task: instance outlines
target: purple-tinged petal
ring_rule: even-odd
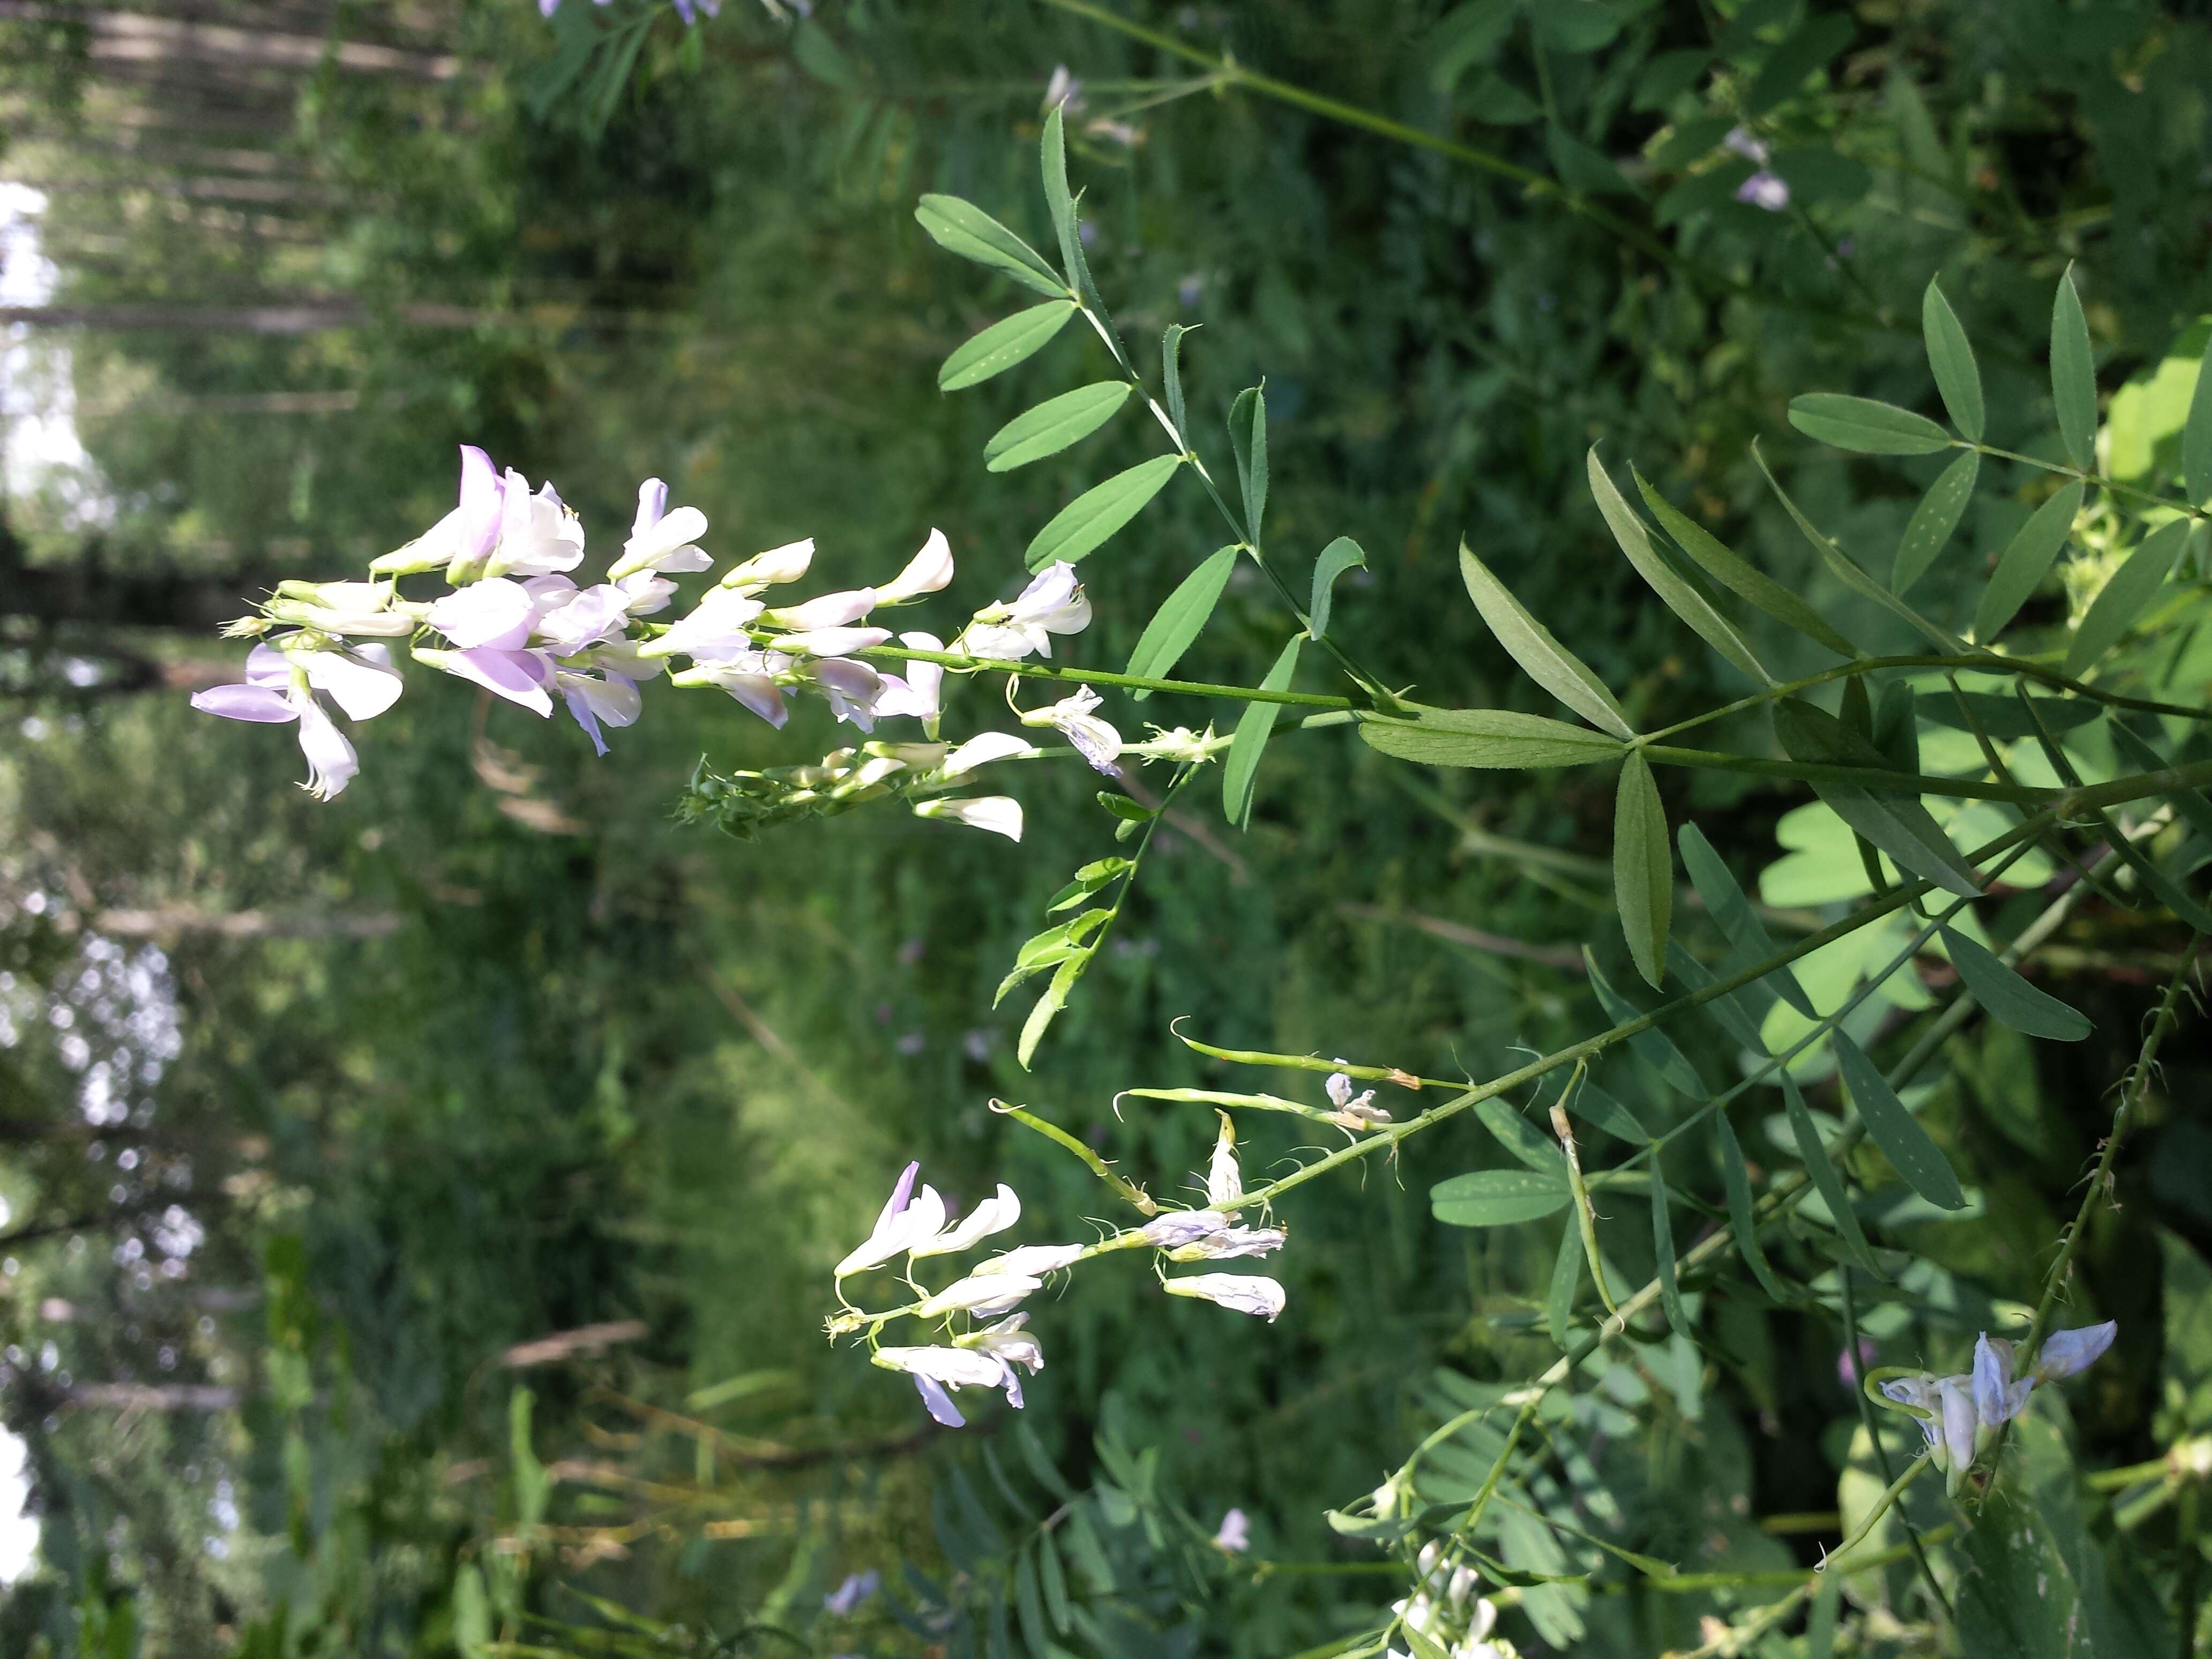
[[[909,1163],[905,1168],[895,1186],[894,1189],[876,1224],[878,1231],[907,1209],[919,1171],[919,1163],[917,1159]]]
[[[501,650],[519,649],[527,639],[536,611],[532,595],[521,584],[506,577],[480,580],[447,594],[430,607],[426,619],[461,650],[487,647]]]
[[[597,757],[605,757],[609,751],[597,720],[588,702],[574,690],[564,689],[564,696],[568,708],[576,722],[584,731],[593,745]]]
[[[507,700],[546,717],[551,714],[551,700],[544,685],[550,675],[541,653],[482,647],[453,652],[416,652],[417,659],[478,684]]]
[[[211,688],[193,695],[190,702],[195,709],[228,719],[261,723],[285,723],[299,718],[298,710],[283,692],[266,686],[246,684],[232,684]]]
[[[264,643],[257,643],[249,653],[246,666],[246,683],[250,685],[284,688],[292,684],[292,665],[283,652]]]
[[[391,666],[389,648],[380,646],[364,646],[349,652],[319,651],[301,653],[298,663],[314,688],[329,695],[350,720],[369,720],[389,709],[400,696],[404,684],[399,673]]]
[[[1955,1475],[1971,1465],[1975,1455],[1978,1425],[1971,1387],[1966,1377],[1944,1378],[1938,1385],[1944,1450],[1948,1457],[1947,1468]]]
[[[966,1420],[942,1385],[932,1378],[917,1375],[914,1378],[916,1388],[931,1417],[942,1426],[957,1429],[966,1426]]]
[[[1006,1364],[1004,1368],[1002,1385],[1010,1406],[1016,1409],[1024,1409],[1024,1402],[1018,1369],[1013,1364]]]
[[[656,477],[645,480],[639,488],[637,509],[633,526],[632,537],[641,537],[665,516],[669,492],[667,483]]]
[[[498,471],[485,451],[474,446],[461,445],[462,470],[459,497],[460,541],[463,552],[471,557],[482,557],[495,545],[499,533],[503,492]]]
[[[2058,1381],[2079,1373],[2107,1352],[2117,1334],[2117,1322],[2106,1322],[2098,1325],[2051,1333],[2040,1351],[2034,1371],[2039,1381]]]
[[[319,799],[328,800],[341,793],[360,769],[355,749],[313,697],[302,693],[298,696],[300,744],[310,767],[310,778],[305,786]]]
[[[2010,1393],[2010,1364],[2009,1344],[2001,1349],[1983,1332],[1976,1345],[1972,1375],[1972,1391],[1978,1419],[1982,1426],[1992,1428],[2008,1419],[2008,1404]]]

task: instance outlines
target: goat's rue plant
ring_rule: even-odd
[[[1200,1203],[1164,1205],[1073,1136],[1018,1104],[993,1107],[1081,1160],[1130,1217],[1085,1240],[1024,1241],[933,1275],[1020,1225],[1021,1201],[1006,1186],[958,1219],[908,1165],[868,1235],[836,1268],[830,1334],[910,1380],[930,1418],[962,1428],[977,1390],[1018,1407],[1053,1340],[1038,1293],[1102,1255],[1146,1252],[1164,1293],[1274,1322],[1298,1311],[1261,1261],[1290,1245],[1297,1188],[1378,1160],[1457,1120],[1502,1155],[1433,1188],[1434,1220],[1456,1229],[1540,1229],[1559,1251],[1541,1322],[1559,1357],[1517,1382],[1451,1382],[1434,1428],[1369,1495],[1348,1494],[1329,1524],[1403,1562],[1408,1586],[1376,1626],[1328,1652],[1492,1659],[1530,1639],[1571,1648],[1595,1593],[1623,1584],[1715,1596],[1697,1653],[1748,1653],[1802,1615],[1827,1652],[1840,1583],[1909,1560],[1916,1615],[1973,1644],[1961,1581],[2011,1549],[1982,1513],[2013,1476],[2005,1448],[2040,1395],[2094,1363],[2116,1336],[2111,1321],[2053,1328],[2070,1299],[2072,1243],[2109,1193],[2112,1160],[2184,999],[2195,949],[2183,952],[2037,1306],[2004,1307],[1937,1365],[1869,1370],[1855,1297],[1868,1284],[1909,1285],[1921,1267],[1894,1231],[1976,1201],[1920,1117],[1922,1073],[1974,1017],[2045,1040],[2080,1040],[2090,1022],[2018,971],[2091,890],[2212,934],[2212,915],[2185,886],[2212,842],[2212,761],[2194,757],[2206,711],[2128,690],[2203,558],[2212,465],[2212,401],[2200,386],[2176,495],[2100,477],[2088,337],[2070,273],[2058,284],[2051,333],[2057,444],[2021,453],[1991,446],[1971,333],[1931,282],[1923,318],[1934,386],[1950,422],[1858,397],[1812,392],[1790,405],[1798,432],[1862,457],[1951,456],[1908,523],[1885,580],[1768,481],[1826,580],[1869,608],[1832,614],[1729,547],[1621,458],[1589,453],[1587,483],[1612,540],[1668,611],[1746,684],[1733,702],[1652,730],[1466,545],[1459,563],[1474,611],[1557,713],[1430,706],[1360,660],[1337,635],[1336,582],[1367,559],[1349,536],[1330,539],[1302,591],[1266,534],[1271,469],[1266,388],[1243,389],[1229,407],[1225,464],[1209,464],[1192,425],[1182,326],[1161,339],[1155,381],[1113,323],[1088,264],[1056,107],[1044,120],[1041,172],[1058,262],[967,201],[926,195],[916,216],[935,242],[1026,293],[1027,303],[953,352],[939,379],[951,392],[1017,369],[1079,319],[1114,370],[1018,415],[985,448],[994,472],[1057,454],[1132,410],[1158,427],[1160,452],[1082,490],[1036,532],[1002,599],[939,633],[885,622],[947,586],[954,553],[939,532],[878,586],[782,599],[809,572],[811,542],[744,556],[679,603],[680,582],[714,569],[708,520],[648,479],[629,538],[598,585],[579,586],[586,532],[556,493],[465,449],[456,508],[357,582],[283,585],[233,633],[255,639],[243,683],[194,699],[218,716],[296,726],[315,794],[337,796],[359,764],[328,708],[367,721],[401,693],[395,651],[543,717],[564,708],[596,748],[641,716],[649,684],[722,692],[776,727],[796,696],[820,698],[857,740],[815,763],[695,774],[680,810],[738,836],[895,799],[919,816],[1021,839],[1022,805],[977,781],[1046,761],[1096,769],[1109,843],[1063,887],[1006,973],[1000,997],[1048,975],[1019,1038],[1024,1066],[1121,918],[1165,813],[1217,762],[1225,819],[1245,824],[1271,743],[1340,734],[1409,767],[1617,769],[1613,882],[1628,960],[1662,1001],[1644,1006],[1584,953],[1606,1028],[1487,1079],[1420,1077],[1378,1055],[1356,1062],[1183,1041],[1217,1062],[1312,1079],[1310,1094],[1131,1085],[1120,1097],[1220,1115]],[[1721,1286],[1843,1329],[1845,1376],[1863,1387],[1861,1449],[1881,1477],[1818,1571],[1691,1575],[1643,1550],[1590,1486],[1592,1443],[1630,1431],[1669,1387],[1693,1415]],[[1854,850],[1868,896],[1784,943],[1694,823],[1671,830],[1662,776],[1687,769],[1802,785],[1824,834]],[[1227,536],[1170,593],[1120,671],[1073,663],[1095,600],[1078,572],[1171,486],[1203,492]],[[1990,458],[2039,471],[2048,488],[1996,560],[1964,628],[1907,599],[1942,564]],[[1255,685],[1174,678],[1244,561],[1280,602],[1282,643]],[[2023,623],[2078,527],[2129,550],[2060,622]],[[1255,1184],[1240,1169],[1237,1123],[1249,1114],[1289,1115],[1337,1143]],[[1833,660],[1790,679],[1771,670],[1741,619],[1747,607]],[[1738,1048],[1741,1076],[1716,1087],[1668,1034],[1705,1019]],[[1215,723],[1131,733],[1136,702],[1162,693],[1229,704]],[[1633,1205],[1648,1208],[1652,1273],[1638,1285],[1605,1244]],[[953,687],[997,677],[1012,717],[959,726]],[[1884,1063],[1880,1015],[1893,1004],[1929,1010],[1920,1040]],[[2002,939],[1990,932],[1996,891],[2039,896],[2041,910]],[[1759,1102],[1772,1109],[1761,1168],[1736,1121]],[[1227,1560],[1249,1547],[1241,1510],[1209,1546]],[[1704,912],[1698,951],[1676,934],[1684,889]],[[1914,964],[1940,963],[1953,998],[1937,1012]],[[1169,768],[1158,799],[1137,799],[1131,767]],[[1932,1468],[1954,1512],[1944,1519],[1915,1482]],[[1849,977],[1811,970],[1856,950]],[[1766,741],[1711,747],[1717,728]],[[1315,665],[1334,689],[1297,689]]]

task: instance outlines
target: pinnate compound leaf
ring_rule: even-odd
[[[1431,1189],[1431,1209],[1436,1219],[1446,1224],[1466,1227],[1486,1227],[1513,1224],[1553,1214],[1567,1205],[1571,1192],[1564,1173],[1548,1176],[1527,1169],[1499,1169],[1476,1171],[1444,1180]]]
[[[1747,1166],[1732,1125],[1724,1112],[1717,1112],[1713,1118],[1716,1146],[1721,1165],[1729,1212],[1741,1254],[1765,1294],[1780,1304],[1789,1301],[1759,1245]]]
[[[1364,550],[1351,538],[1340,536],[1329,543],[1318,559],[1314,570],[1309,614],[1309,637],[1317,641],[1325,635],[1332,611],[1334,582],[1347,569],[1367,567]]]
[[[2076,480],[2063,486],[2030,516],[2006,546],[1977,606],[1973,626],[1976,641],[1986,644],[2002,630],[2044,579],[2069,537],[2085,496],[2084,484]]]
[[[2055,295],[2051,337],[2051,375],[2056,412],[2064,445],[2075,465],[2086,471],[2093,467],[2098,418],[2094,364],[2087,323],[2069,263]]]
[[[1649,1027],[1627,1038],[1628,1047],[1673,1087],[1691,1099],[1702,1099],[1709,1091],[1694,1067],[1663,1030]],[[1605,975],[1589,945],[1583,946],[1583,963],[1588,981],[1606,1016],[1615,1028],[1642,1018],[1646,1012],[1617,992]]]
[[[941,194],[924,194],[920,199],[915,216],[927,234],[950,252],[994,269],[1039,292],[1059,299],[1068,296],[1069,287],[1031,246],[988,214],[962,198]]]
[[[1237,397],[1228,420],[1228,428],[1236,460],[1249,537],[1255,545],[1260,544],[1268,489],[1267,416],[1263,386],[1246,389]]]
[[[1968,451],[1953,461],[1934,482],[1916,507],[1901,538],[1893,568],[1890,585],[1893,592],[1902,595],[1923,575],[1949,541],[1970,502],[1978,480],[1980,458],[1978,452]]]
[[[1857,1043],[1844,1031],[1837,1028],[1831,1036],[1842,1080],[1874,1140],[1916,1192],[1939,1208],[1954,1211],[1964,1208],[1966,1201],[1948,1159]]]
[[[2077,629],[2064,662],[2063,673],[2078,679],[2111,650],[2157,597],[2190,535],[2189,521],[2177,519],[2153,532],[2128,558],[2094,599]]]
[[[2212,501],[2212,339],[2208,339],[2184,428],[2182,445],[2184,482],[2190,501],[2200,506]]]
[[[1232,574],[1241,548],[1233,544],[1218,550],[1193,571],[1176,588],[1146,626],[1127,665],[1126,673],[1139,678],[1165,678],[1202,631]],[[1152,695],[1140,690],[1132,695],[1139,702]]]
[[[1640,750],[1632,750],[1621,771],[1616,801],[1613,858],[1617,905],[1632,956],[1645,980],[1656,988],[1664,980],[1673,894],[1673,872],[1664,810],[1650,765]]]
[[[1234,734],[1224,769],[1224,811],[1228,822],[1242,829],[1249,821],[1259,766],[1283,704],[1255,702],[1248,704]],[[1274,691],[1288,690],[1294,675],[1304,635],[1297,634],[1287,641],[1259,689]]]
[[[2086,1038],[2093,1029],[2092,1022],[2077,1010],[2033,986],[1993,953],[1964,934],[1945,927],[1940,931],[1942,942],[1966,986],[1994,1020],[2025,1035],[2057,1041],[2075,1042]]]
[[[1776,478],[1755,441],[1752,447],[1753,459],[1792,520],[1812,545],[1823,563],[1851,590],[1886,609],[1945,651],[1963,651],[1964,641],[1921,615],[1877,582],[1813,524]]]
[[[1460,565],[1466,586],[1485,623],[1516,663],[1546,691],[1592,723],[1623,739],[1636,735],[1623,710],[1602,681],[1526,610],[1462,541],[1460,550]]]
[[[1073,563],[1090,555],[1136,516],[1183,464],[1184,457],[1167,454],[1137,465],[1093,487],[1065,507],[1035,536],[1025,551],[1025,562],[1033,572],[1060,562]]]
[[[1935,279],[1931,279],[1923,295],[1923,321],[1927,355],[1942,400],[1954,424],[1970,441],[1979,442],[1984,436],[1985,415],[1983,392],[1977,362],[1969,338]]]
[[[1358,727],[1362,740],[1380,752],[1419,763],[1494,769],[1534,769],[1586,764],[1620,757],[1625,746],[1607,735],[1557,720],[1511,711],[1491,709],[1427,710],[1413,720],[1362,714]]]
[[[1593,446],[1586,459],[1586,471],[1598,506],[1623,553],[1666,605],[1723,658],[1759,684],[1771,684],[1771,678],[1730,623],[1653,547],[1644,522],[1621,495],[1604,469]]]
[[[1006,471],[1060,452],[1098,429],[1121,409],[1134,388],[1126,381],[1100,381],[1059,395],[1019,415],[1000,428],[987,443],[984,453],[988,471]]]
[[[1665,499],[1632,465],[1632,471],[1644,501],[1674,542],[1709,577],[1775,619],[1847,658],[1859,654],[1855,646],[1796,593],[1765,575]]]
[[[1841,1176],[1829,1158],[1793,1077],[1785,1071],[1781,1073],[1787,1118],[1814,1187],[1826,1206],[1849,1255],[1856,1264],[1879,1279],[1885,1277],[1867,1243],[1852,1208]]]
[[[1736,972],[1775,954],[1773,940],[1748,899],[1720,856],[1694,823],[1686,823],[1676,837],[1685,867],[1707,911],[1732,947],[1729,971]],[[1786,965],[1772,971],[1761,981],[1808,1019],[1818,1017],[1792,969]]]
[[[1873,399],[1838,393],[1806,393],[1793,398],[1787,411],[1791,426],[1816,441],[1854,453],[1880,455],[1910,455],[1937,453],[1953,445],[1953,438],[1939,423],[1909,410]]]
[[[944,391],[963,390],[988,380],[1025,360],[1056,336],[1077,309],[1073,301],[1061,299],[1031,307],[983,330],[951,354],[939,370],[939,384]]]
[[[1853,785],[1815,781],[1815,792],[1855,833],[1890,857],[1899,867],[1963,897],[1979,897],[1980,890],[1973,868],[1948,838],[1915,795],[1875,792]],[[1887,757],[1823,711],[1796,698],[1782,698],[1772,707],[1775,728],[1783,747],[1793,760],[1815,764],[1887,768]],[[1900,787],[1910,787],[1908,781],[1900,776]]]

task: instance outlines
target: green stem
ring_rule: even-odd
[[[1982,454],[2016,462],[2102,489],[2110,493],[2129,495],[2153,506],[2166,508],[2194,519],[2212,518],[2212,510],[2184,501],[2178,501],[2140,487],[2128,484],[2073,466],[1985,444],[1963,440],[1953,440],[1951,447],[1974,450]]]
[[[2068,793],[2063,787],[2043,787],[1898,772],[1879,768],[1772,759],[1649,744],[1636,744],[1651,763],[1818,784],[1825,783],[1914,795],[1933,795],[2004,801],[2018,805],[2035,805],[2056,799]]]
[[[1838,1265],[1846,1344],[1845,1352],[1854,1385],[1852,1389],[1863,1425],[1884,1481],[1893,1485],[1896,1477],[1865,1389],[1858,1384],[1863,1360],[1860,1352],[1860,1332],[1853,1287],[1854,1268],[1847,1262]],[[1948,1615],[1952,1612],[1925,1553],[1920,1533],[1908,1512],[1899,1512],[1917,1566],[1932,1595]]]

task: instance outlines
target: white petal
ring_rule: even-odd
[[[461,650],[486,646],[501,649],[519,648],[526,639],[535,611],[531,595],[520,583],[502,577],[476,582],[445,596],[430,607],[427,620]]]
[[[390,708],[400,696],[404,684],[400,675],[390,666],[389,648],[380,646],[363,646],[355,652],[322,651],[299,653],[298,660],[313,686],[329,694],[350,720],[369,720]]]
[[[327,800],[342,793],[359,769],[356,750],[310,695],[295,693],[299,711],[299,740],[310,768],[310,779],[305,787],[319,799]]]

